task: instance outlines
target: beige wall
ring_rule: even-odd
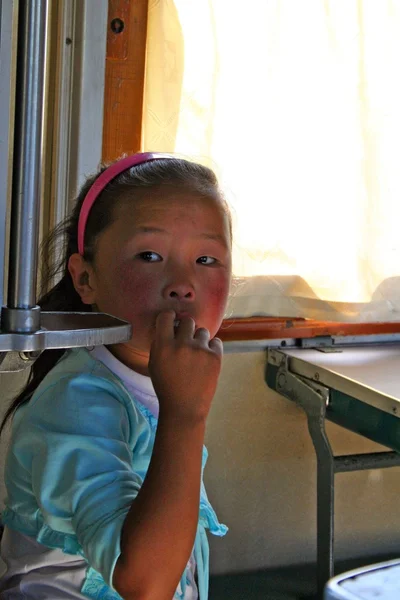
[[[208,493],[221,521],[229,526],[230,530],[225,538],[211,540],[211,570],[216,573],[262,568],[313,561],[315,556],[315,458],[304,415],[299,408],[270,390],[264,384],[264,353],[225,356],[222,377],[208,422],[207,443],[210,455],[205,476]],[[336,480],[336,548],[338,557],[350,557],[400,551],[400,512],[398,508],[398,497],[400,490],[400,468],[337,475]],[[330,424],[328,430],[335,454],[379,450],[379,446]],[[5,397],[17,388],[19,379],[14,375],[0,375],[0,385],[3,407]],[[5,449],[5,438],[0,447],[2,460]],[[4,498],[4,488],[1,484],[0,497]]]

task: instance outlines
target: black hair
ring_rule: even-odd
[[[84,245],[84,259],[90,263],[94,260],[97,240],[103,231],[112,224],[116,213],[115,208],[118,202],[134,199],[145,189],[160,186],[170,186],[177,187],[209,197],[218,197],[228,218],[231,231],[231,218],[229,209],[220,190],[216,176],[212,170],[199,164],[176,158],[162,158],[137,165],[123,172],[107,185],[97,198],[90,212],[86,226]],[[71,214],[63,221],[57,225],[44,242],[41,249],[42,267],[43,274],[41,289],[46,291],[54,279],[59,278],[58,282],[41,296],[37,303],[43,310],[53,311],[90,312],[91,306],[83,303],[74,286],[73,281],[68,269],[68,263],[71,255],[78,252],[77,234],[79,215],[83,201],[93,183],[108,165],[103,165],[98,172],[87,180],[80,191]],[[44,350],[32,366],[28,380],[25,386],[8,408],[0,426],[0,435],[7,422],[19,407],[29,401],[39,384],[65,353],[66,349]]]

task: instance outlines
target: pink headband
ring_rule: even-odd
[[[78,253],[84,255],[84,240],[85,230],[89,214],[95,201],[106,186],[109,183],[121,173],[136,165],[159,159],[174,158],[173,156],[166,154],[145,152],[147,153],[138,153],[131,155],[116,162],[111,165],[99,175],[90,188],[82,204],[78,222]]]

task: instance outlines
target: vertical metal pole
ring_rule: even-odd
[[[2,328],[7,331],[30,332],[37,330],[40,326],[40,311],[36,305],[37,264],[39,224],[39,191],[42,157],[42,120],[44,85],[47,0],[19,0],[15,116],[14,150],[13,169],[8,294],[8,306],[2,313]]]
[[[13,50],[13,34],[16,24],[15,16],[16,10],[13,4],[13,0],[1,0],[0,5],[0,114],[0,234],[0,308],[5,302],[6,294],[5,283],[7,274],[6,263],[8,256],[8,238],[6,234],[7,210],[9,191],[9,178],[11,158],[11,148],[13,133],[14,112],[12,95],[15,88],[15,58]]]

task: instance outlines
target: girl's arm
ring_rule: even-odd
[[[199,511],[202,454],[206,419],[215,391],[221,364],[222,344],[218,339],[210,340],[206,329],[198,329],[195,333],[195,324],[191,318],[183,319],[175,336],[173,323],[175,315],[172,311],[160,314],[157,320],[155,341],[152,348],[149,368],[160,403],[160,412],[153,453],[146,478],[124,522],[121,540],[121,554],[114,569],[113,586],[125,600],[171,600],[190,556],[196,534]]]

